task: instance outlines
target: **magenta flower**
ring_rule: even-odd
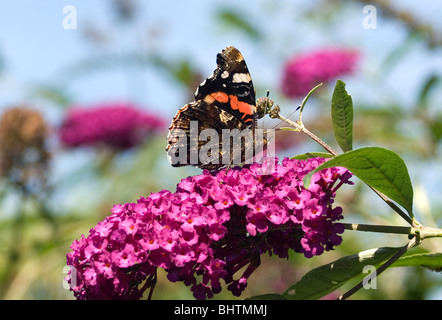
[[[324,159],[296,160],[285,158],[280,165],[276,158],[273,172],[261,175],[264,165],[257,164],[212,172],[205,170],[202,174],[184,179],[178,185],[175,193],[165,190],[140,198],[138,202],[114,206],[111,215],[91,229],[88,236],[74,241],[67,256],[67,264],[73,267],[67,278],[77,299],[140,299],[149,286],[149,280],[155,276],[157,268],[164,268],[171,282],[182,281],[189,287],[196,299],[206,299],[222,291],[222,281],[233,294],[239,296],[247,285],[247,280],[260,264],[260,255],[266,253],[286,258],[290,249],[307,257],[311,257],[332,249],[342,242],[343,225],[336,222],[342,218],[342,208],[332,206],[336,190],[344,183],[350,184],[351,175],[345,168],[333,168],[324,170],[314,175],[310,186],[307,190],[303,184],[303,177],[322,163]],[[246,270],[238,277],[234,276],[244,266]]]
[[[281,90],[289,98],[303,97],[314,87],[320,83],[331,81],[339,76],[352,73],[355,69],[358,58],[358,52],[347,49],[325,49],[295,56],[288,61],[284,67]]]
[[[140,144],[152,133],[164,127],[165,122],[157,116],[145,112],[130,104],[120,103],[110,103],[96,106],[92,108],[86,108],[74,107],[69,110],[61,126],[59,133],[61,141],[64,145],[69,147],[92,146],[103,144],[115,149],[126,149]]]

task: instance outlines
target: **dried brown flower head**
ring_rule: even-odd
[[[44,184],[48,162],[50,155],[46,148],[46,138],[49,132],[48,127],[41,114],[37,111],[24,106],[20,106],[6,109],[0,119],[0,175],[14,183],[22,186],[26,186],[30,183],[35,183]]]

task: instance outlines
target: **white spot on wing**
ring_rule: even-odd
[[[225,79],[226,78],[230,75],[229,74],[227,71],[225,71],[221,74],[221,78]]]
[[[247,73],[237,73],[233,74],[233,82],[235,83],[246,82],[246,83],[250,82],[251,79],[249,74]]]

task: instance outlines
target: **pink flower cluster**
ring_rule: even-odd
[[[84,108],[74,107],[69,110],[61,126],[59,134],[61,140],[64,145],[69,147],[88,146],[103,144],[115,149],[126,149],[138,145],[143,142],[148,135],[164,127],[165,122],[155,115],[143,112],[131,104],[121,103],[112,103],[97,106],[90,108]]]
[[[75,296],[79,299],[140,299],[147,287],[143,282],[159,268],[166,269],[170,282],[183,281],[191,290],[196,299],[206,299],[221,291],[221,279],[235,296],[239,296],[247,284],[247,280],[260,263],[260,255],[265,253],[274,254],[282,258],[287,257],[290,249],[310,257],[321,254],[340,244],[344,226],[336,221],[342,218],[342,208],[332,206],[336,190],[344,183],[350,184],[351,175],[345,168],[333,168],[324,170],[315,174],[308,189],[303,186],[303,177],[326,160],[319,158],[304,160],[296,160],[285,158],[280,165],[276,158],[274,163],[254,164],[240,168],[233,168],[212,172],[205,170],[202,174],[184,179],[178,185],[175,193],[165,190],[140,198],[137,202],[114,206],[111,215],[91,229],[89,236],[74,241],[67,256],[67,263],[72,268],[68,278]],[[261,175],[263,167],[274,165],[272,173]],[[235,273],[246,266],[242,275],[234,280]]]
[[[293,98],[305,96],[311,89],[320,83],[332,80],[341,75],[350,74],[354,71],[358,57],[357,51],[346,49],[324,49],[301,55],[295,56],[287,62],[284,68],[282,83],[282,92],[288,97]]]

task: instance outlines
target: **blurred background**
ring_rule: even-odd
[[[354,104],[354,148],[373,145],[389,148],[405,159],[414,185],[416,216],[424,225],[441,227],[442,135],[442,19],[442,3],[431,1],[300,1],[280,0],[232,1],[185,1],[97,0],[93,1],[17,0],[0,3],[0,299],[73,299],[73,295],[63,287],[67,252],[72,242],[109,215],[113,204],[131,202],[162,189],[174,190],[179,180],[202,171],[195,168],[171,168],[165,153],[167,129],[177,110],[192,99],[197,85],[215,70],[217,53],[230,44],[238,48],[246,59],[258,98],[270,91],[270,97],[281,106],[282,114],[296,120],[295,110],[306,92],[299,92],[300,82],[313,86],[320,82],[325,83],[309,102],[303,114],[307,128],[335,147],[329,113],[332,90],[337,78],[346,82]],[[262,264],[249,280],[249,285],[241,298],[272,292],[282,293],[311,269],[346,255],[381,246],[403,246],[408,239],[404,236],[391,236],[345,231],[341,245],[335,250],[311,259],[295,254],[287,260],[264,256]],[[420,268],[396,268],[388,270],[378,278],[377,290],[362,290],[352,297],[360,299],[438,299],[442,297],[442,275]],[[343,207],[346,222],[396,225],[406,224],[365,186],[358,183],[341,191],[335,204]],[[282,132],[276,136],[278,158],[322,149],[299,134]],[[170,284],[161,272],[153,299],[192,299],[192,293],[181,283]],[[429,239],[414,251],[442,251],[441,239]],[[328,61],[325,52],[344,52],[337,61]],[[265,117],[259,125],[273,128],[281,124]],[[356,284],[350,283],[327,298],[335,298]],[[233,299],[226,289],[215,299]]]

